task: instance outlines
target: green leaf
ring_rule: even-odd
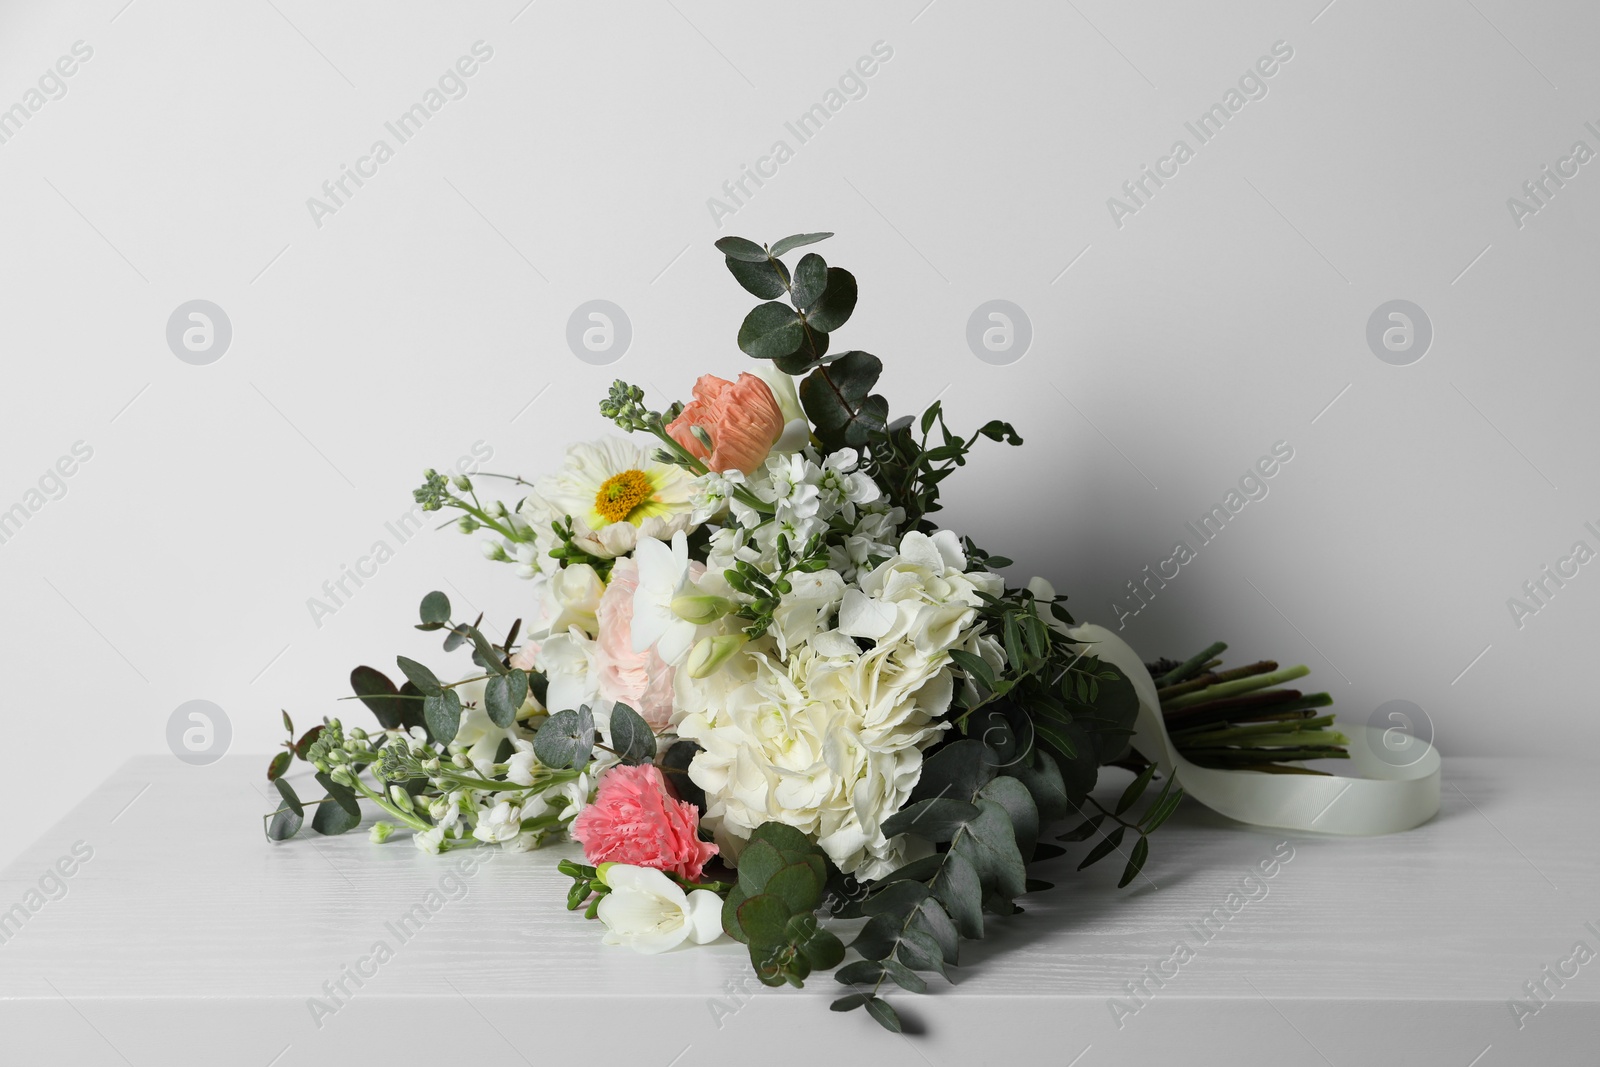
[[[735,886],[729,893],[723,904],[722,913],[722,922],[724,931],[733,939],[748,944],[749,939],[739,927],[737,914],[738,908],[751,896],[740,886]]]
[[[979,815],[978,809],[968,802],[947,797],[937,797],[911,804],[882,823],[882,831],[887,838],[906,833],[912,833],[929,841],[939,843],[950,841],[960,829],[975,821]]]
[[[924,761],[921,775],[911,795],[913,801],[936,797],[947,797],[970,802],[995,775],[997,761],[988,746],[975,739],[963,739],[945,745]]]
[[[1130,858],[1118,883],[1118,888],[1125,888],[1141,871],[1148,856],[1149,846],[1147,837],[1141,835],[1132,850]]]
[[[768,258],[768,251],[759,244],[744,238],[733,236],[728,236],[715,241],[715,247],[729,257],[751,262],[762,261]]]
[[[787,270],[782,263],[774,259],[763,258],[757,261],[742,259],[728,256],[725,261],[730,272],[746,291],[765,300],[772,300],[783,296],[788,289],[787,285],[789,278]]]
[[[835,978],[840,982],[847,985],[874,983],[882,976],[883,969],[879,961],[862,959],[851,963],[839,969],[835,974]],[[871,994],[855,994],[856,997],[865,997]],[[846,997],[834,1003],[852,999],[851,997]],[[850,1010],[847,1008],[836,1008],[833,1010]]]
[[[294,732],[293,722],[286,710],[280,709],[282,720],[286,733],[292,736]]]
[[[805,333],[800,317],[794,309],[783,303],[773,301],[756,306],[745,318],[738,333],[738,347],[753,358],[773,359],[795,353],[804,343]]]
[[[323,732],[324,727],[321,723],[306,731],[294,745],[294,754],[304,760],[311,746]]]
[[[630,706],[619,702],[613,706],[610,721],[612,746],[624,764],[635,765],[650,761],[655,757],[657,750],[657,739],[650,726]]]
[[[491,721],[500,728],[510,728],[515,721],[517,713],[521,706],[523,700],[514,700],[513,685],[510,674],[493,676],[486,684],[484,697],[485,709]],[[520,691],[517,695],[526,696],[526,683],[524,674],[522,686],[514,687]]]
[[[809,253],[800,260],[794,276],[794,284],[790,293],[791,299],[795,307],[804,310],[810,308],[824,293],[828,284],[828,268],[822,257],[815,253]]]
[[[995,689],[995,680],[992,670],[986,661],[977,655],[960,649],[950,649],[949,654],[954,664],[981,686],[985,690],[991,692]]]
[[[980,799],[977,803],[981,814],[954,843],[951,848],[970,861],[985,884],[995,886],[1000,894],[1008,899],[1025,893],[1026,873],[1024,863],[1016,842],[1011,821],[1006,809],[990,799]]]
[[[893,950],[898,941],[903,919],[889,914],[880,914],[872,917],[852,942],[850,947],[865,959],[877,961],[886,958]]]
[[[919,932],[930,938],[937,947],[943,961],[953,964],[957,962],[959,947],[959,933],[947,911],[936,899],[931,897],[920,902],[908,928],[909,932]]]
[[[419,610],[421,621],[425,624],[442,625],[449,622],[451,615],[451,605],[447,595],[436,590],[430,592],[422,599]]]
[[[1125,789],[1114,808],[1114,814],[1120,815],[1127,811],[1138,800],[1150,783],[1157,768],[1155,764],[1151,762]]]
[[[1125,827],[1120,825],[1113,830],[1093,848],[1079,865],[1077,869],[1082,870],[1103,858],[1118,848],[1125,833]]]
[[[1107,816],[1102,813],[1088,818],[1073,829],[1058,836],[1058,840],[1073,842],[1083,841],[1092,836]]]
[[[397,656],[397,664],[408,679],[425,695],[434,695],[442,692],[442,686],[431,670],[422,664],[403,656]]]
[[[950,852],[945,855],[943,865],[930,884],[933,895],[944,907],[962,937],[981,940],[984,930],[982,911],[982,888],[978,873],[969,861],[958,853]]]
[[[1032,796],[1039,814],[1041,824],[1052,824],[1062,819],[1068,814],[1069,804],[1060,770],[1055,761],[1049,754],[1036,749],[1030,762],[1013,766],[1010,770],[1027,788]]]
[[[297,834],[303,825],[303,816],[285,807],[272,815],[266,828],[266,837],[272,841],[279,841],[291,838]]]
[[[809,913],[817,907],[821,900],[822,884],[815,871],[807,862],[787,864],[767,880],[763,893],[780,898],[792,913]]]
[[[304,813],[303,806],[292,786],[284,778],[276,778],[273,783],[290,810],[297,816],[303,818]]]
[[[1025,863],[1032,858],[1039,831],[1040,821],[1039,812],[1027,787],[1017,778],[1009,776],[1000,776],[988,783],[980,792],[980,796],[999,805],[1004,809],[1012,827],[1017,849]]]
[[[888,405],[886,399],[871,392],[881,374],[882,364],[878,358],[862,351],[850,351],[811,372],[800,383],[799,396],[807,416],[811,419],[819,440],[828,448],[864,443],[871,434],[882,431],[887,423]]]
[[[948,979],[942,947],[929,933],[914,929],[906,929],[903,933],[895,954],[896,959],[910,969],[924,971],[934,971]]]
[[[327,774],[319,772],[315,778],[327,792],[331,802],[325,801],[318,806],[312,822],[312,829],[321,835],[332,836],[344,833],[356,827],[361,822],[361,813],[358,799],[351,790],[332,780]]]
[[[826,970],[837,966],[843,959],[845,948],[837,936],[819,925],[814,915],[807,913],[794,915],[786,925],[786,934],[789,942],[798,948],[813,968],[820,970]]]
[[[883,915],[892,919],[903,919],[919,904],[930,897],[930,890],[918,881],[897,881],[875,892],[864,901],[861,909],[864,914],[871,916]]]
[[[757,827],[750,835],[751,842],[764,841],[781,851],[795,851],[808,852],[817,851],[817,846],[800,830],[790,825],[774,821],[769,821]]]
[[[785,931],[792,914],[786,903],[779,897],[767,893],[750,897],[740,904],[736,912],[739,926],[753,949],[765,949],[776,948],[787,943]]]
[[[835,331],[849,319],[857,302],[857,286],[855,278],[850,272],[840,268],[833,267],[826,270],[826,284],[822,293],[806,310],[806,320],[815,329],[828,333]]]
[[[814,233],[797,234],[782,239],[771,246],[770,255],[774,257],[781,256],[796,248],[820,242],[834,235],[832,232],[816,232]]]
[[[902,1024],[895,1010],[888,1002],[873,994],[865,1003],[866,1010],[884,1029],[897,1034],[902,1032]]]
[[[385,730],[407,726],[408,712],[415,713],[414,702],[401,699],[395,685],[381,672],[368,666],[359,666],[351,672],[350,683],[355,694],[374,715]]]
[[[465,629],[466,636],[474,645],[473,660],[486,671],[495,675],[503,675],[509,672],[504,664],[500,654],[493,645],[474,625]]]
[[[748,895],[754,895],[765,891],[768,881],[788,864],[782,853],[768,841],[754,841],[740,854],[737,868],[738,884],[746,890]]]
[[[592,718],[586,705],[576,711],[566,710],[550,716],[534,736],[534,752],[537,759],[548,767],[562,769],[580,766],[588,760],[595,738]]]
[[[925,981],[911,969],[896,959],[892,958],[886,958],[881,961],[885,975],[898,985],[910,992],[921,994],[927,992],[927,986]]]
[[[286,749],[277,753],[270,762],[267,773],[268,781],[275,781],[288,770],[293,757],[291,752]]]
[[[1141,823],[1142,832],[1146,834],[1152,833],[1166,821],[1177,809],[1185,795],[1181,787],[1176,787],[1168,794],[1160,798],[1147,810]],[[1169,784],[1177,782],[1175,777],[1169,779]]]
[[[423,713],[428,731],[436,743],[447,746],[458,733],[461,711],[461,702],[454,689],[449,689],[427,696],[423,704]]]

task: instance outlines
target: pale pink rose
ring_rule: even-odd
[[[748,474],[761,465],[783,433],[786,421],[770,388],[759,376],[745,372],[734,383],[711,375],[702,375],[693,386],[693,399],[667,428],[668,433],[682,446],[718,473],[736,469]],[[690,429],[700,425],[710,436],[714,447],[709,451]]]
[[[598,631],[596,659],[599,692],[602,697],[629,705],[655,730],[668,726],[673,708],[673,667],[664,662],[653,647],[641,654],[634,652],[631,634],[635,592],[638,584],[638,566],[632,557],[617,558],[597,611]]]
[[[717,846],[698,837],[698,808],[671,795],[660,771],[654,765],[614,765],[600,777],[594,802],[582,810],[573,823],[570,835],[582,844],[589,864],[613,862],[656,869],[692,880],[699,878],[705,863],[718,852]]]

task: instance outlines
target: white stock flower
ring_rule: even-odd
[[[441,851],[446,829],[440,826],[436,826],[431,829],[413,834],[412,840],[415,847],[426,853],[436,855]]]
[[[496,726],[487,714],[485,694],[487,682],[484,678],[465,682],[455,687],[463,706],[457,732],[452,742],[463,747],[468,758],[480,774],[488,774],[487,768],[494,763],[501,741],[513,735],[513,730]]]
[[[533,752],[532,743],[522,738],[517,738],[512,741],[515,750],[507,761],[506,779],[511,783],[522,786],[532,786],[535,780],[534,769],[538,764]]]
[[[521,833],[522,811],[520,807],[502,799],[486,812],[481,812],[473,831],[474,838],[486,843],[502,843],[516,840]]]
[[[644,954],[655,954],[675,948],[687,940],[697,944],[705,944],[717,939],[722,933],[722,898],[707,889],[687,892],[660,870],[616,863],[602,865],[601,877],[611,891],[600,899],[596,914],[608,930],[602,940],[607,945],[624,945]]]

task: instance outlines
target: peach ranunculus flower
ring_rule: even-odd
[[[594,865],[613,862],[669,872],[690,880],[698,879],[706,862],[718,852],[716,845],[699,839],[699,817],[696,807],[671,795],[661,771],[651,764],[632,766],[618,764],[605,771],[600,778],[594,802],[583,809],[571,825],[571,836],[583,845],[587,860]]]
[[[638,584],[638,565],[631,556],[617,559],[597,609],[598,629],[596,660],[599,693],[602,697],[629,705],[656,731],[668,726],[673,708],[673,667],[663,661],[653,646],[643,653],[634,653],[631,632],[635,594]]]
[[[760,466],[784,432],[785,419],[770,387],[758,376],[745,371],[734,383],[711,375],[702,375],[693,386],[693,399],[666,429],[673,439],[706,464],[710,470],[720,473],[736,469],[748,474]],[[690,429],[698,424],[710,435],[713,447],[709,451]]]

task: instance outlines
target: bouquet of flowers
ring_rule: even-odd
[[[784,257],[832,235],[810,232],[765,245],[732,236],[716,242],[738,284],[763,301],[744,318],[736,340],[756,366],[731,380],[702,375],[688,400],[653,408],[640,387],[618,380],[598,408],[623,434],[571,446],[561,469],[531,482],[506,476],[520,500],[484,502],[472,478],[428,472],[414,496],[426,511],[454,510],[462,533],[488,535],[483,552],[529,582],[529,611],[496,643],[437,591],[421,599],[419,630],[442,632],[444,651],[470,655],[473,669],[447,675],[402,655],[400,685],[373,667],[356,667],[350,684],[377,724],[368,730],[331,718],[287,742],[268,770],[284,803],[264,819],[270,840],[293,837],[311,807],[313,831],[337,835],[360,824],[363,799],[386,814],[369,832],[380,843],[403,827],[426,853],[486,845],[526,852],[562,833],[581,843],[587,863],[561,862],[574,881],[566,906],[602,924],[604,941],[651,953],[728,937],[745,944],[762,983],[797,985],[824,969],[849,988],[834,1010],[864,1009],[891,1031],[900,1027],[884,985],[920,992],[1022,895],[1049,887],[1029,877],[1029,864],[1063,853],[1043,832],[1071,817],[1065,840],[1097,839],[1079,869],[1119,853],[1126,886],[1146,862],[1149,838],[1185,795],[1174,777],[1129,748],[1141,702],[1127,669],[1105,660],[1046,580],[1010,587],[999,572],[1011,562],[936,524],[941,484],[985,444],[1022,445],[1011,424],[993,420],[966,436],[949,426],[940,404],[898,419],[875,388],[883,365],[863,350],[830,351],[857,302],[856,278],[809,250],[790,268]],[[1178,746],[1208,767],[1303,771],[1298,761],[1344,756],[1346,739],[1315,713],[1329,698],[1276,687],[1305,673],[1268,662],[1218,674],[1220,643],[1185,662],[1153,665]],[[1101,765],[1121,762],[1137,775],[1112,807],[1091,797]],[[284,776],[295,758],[309,762],[326,797],[304,804]],[[826,918],[865,918],[847,950]]]

